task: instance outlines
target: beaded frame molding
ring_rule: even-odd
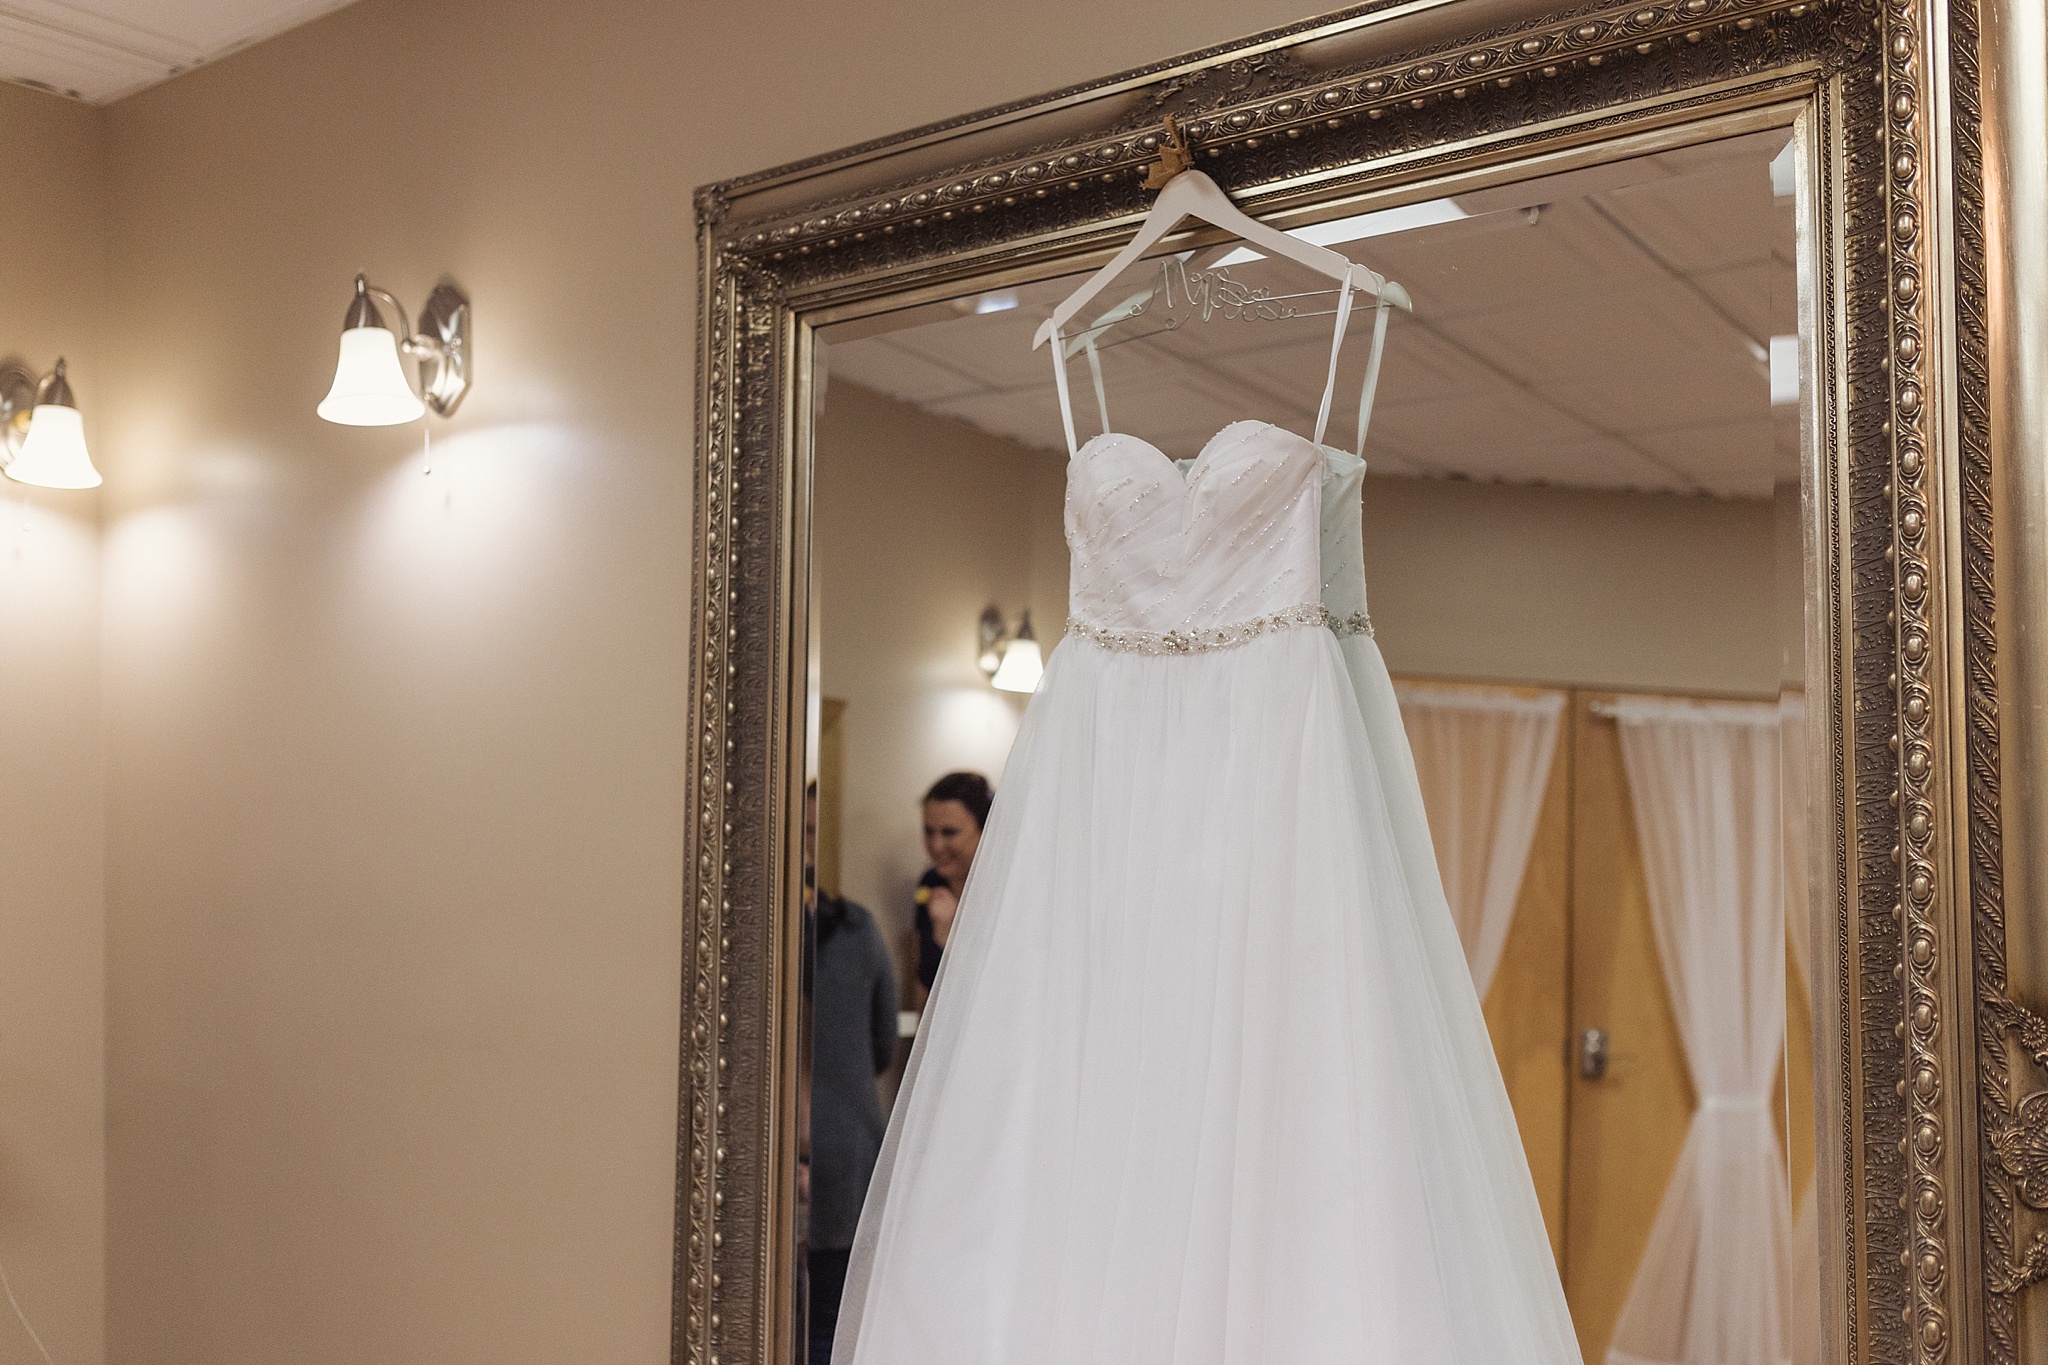
[[[800,846],[806,755],[813,329],[821,325],[1094,266],[1120,246],[1151,201],[1143,183],[1174,114],[1201,164],[1249,210],[1286,225],[1780,125],[1801,140],[1806,409],[1810,712],[1815,718],[1815,1047],[1825,1328],[1832,1362],[2019,1365],[2024,1297],[2048,1272],[2048,1025],[2008,995],[2003,897],[1984,172],[1977,9],[2007,0],[1648,0],[1535,11],[1523,0],[1381,0],[1294,26],[698,191],[700,313],[684,979],[673,1331],[674,1365],[784,1365],[801,1346],[795,1218],[802,1009]]]

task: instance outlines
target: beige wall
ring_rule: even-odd
[[[1691,692],[1776,693],[1781,670],[1780,598],[1798,591],[1797,580],[1778,581],[1773,505],[1769,502],[1369,477],[1363,499],[1370,610],[1390,669],[1401,674]]]
[[[30,1318],[58,1360],[93,1365],[104,1359],[103,770],[100,730],[98,497],[92,493],[40,490],[0,479],[0,1262]],[[0,85],[0,142],[9,148],[0,249],[8,270],[0,295],[0,353],[46,372],[62,352],[87,416],[89,442],[100,442],[106,429],[90,410],[110,389],[101,344],[107,187],[100,112],[18,87]],[[35,1351],[0,1303],[0,1363],[32,1360]]]
[[[992,688],[977,664],[978,616],[994,604],[1013,622],[1028,605],[1042,649],[1051,652],[1065,616],[1067,578],[1064,554],[1046,554],[1047,536],[1062,549],[1063,457],[1032,450],[844,382],[830,384],[816,439],[816,506],[813,537],[821,685],[824,695],[845,700],[840,891],[876,912],[906,976],[915,963],[908,947],[914,883],[924,870],[918,797],[940,774],[958,768],[978,770],[998,781],[1027,699]]]
[[[663,1361],[667,1352],[677,1032],[694,263],[690,191],[697,184],[1058,86],[1301,16],[1302,0],[1136,0],[1110,22],[1084,0],[965,7],[936,0],[726,4],[664,0],[368,0],[113,107],[106,116],[112,191],[110,377],[95,389],[105,466],[108,807],[108,1355],[160,1365],[383,1359],[454,1362]],[[420,474],[413,431],[347,431],[315,421],[351,276],[361,267],[414,306],[443,271],[475,296],[478,386]]]

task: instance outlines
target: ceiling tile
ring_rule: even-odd
[[[1711,357],[1683,366],[1646,366],[1621,378],[1543,383],[1536,387],[1543,397],[1602,431],[1632,437],[1651,431],[1758,419],[1770,413],[1768,379],[1764,367],[1746,357],[1716,351]]]
[[[1382,476],[1425,477],[1437,475],[1441,472],[1384,446],[1369,442],[1366,452],[1367,468],[1373,474]]]
[[[893,338],[875,338],[822,348],[828,384],[836,379],[843,379],[916,405],[986,391],[982,383],[951,368],[937,365],[918,354],[893,344]]]
[[[1287,426],[1286,415],[1252,410],[1234,395],[1189,380],[1185,376],[1111,394],[1110,409],[1113,430],[1143,438],[1175,458],[1193,457],[1215,434],[1234,422],[1248,420],[1275,421]],[[1101,425],[1093,409],[1077,393],[1077,425],[1083,441],[1098,432]]]
[[[1220,357],[1300,344],[1328,344],[1337,296],[1336,282],[1315,275],[1292,262],[1261,260],[1197,274],[1196,279],[1209,281],[1192,302],[1184,286],[1175,286],[1156,295],[1146,313],[1101,333],[1104,342],[1113,350],[1135,337],[1145,337],[1179,357]]]
[[[1623,441],[1599,436],[1590,440],[1561,442],[1537,450],[1474,445],[1462,461],[1459,472],[1471,478],[1491,481],[1650,491],[1693,491],[1695,481]]]
[[[132,90],[170,76],[175,62],[0,11],[0,73],[8,80],[49,90],[71,97],[97,101],[113,92]]]
[[[1634,438],[1659,458],[1684,471],[1707,491],[1726,497],[1769,497],[1774,484],[1788,477],[1797,480],[1796,462],[1788,472],[1777,446],[1773,422],[1767,417],[1756,420],[1722,425],[1675,428]]]
[[[923,405],[931,411],[960,420],[988,433],[1010,439],[1037,450],[1065,450],[1065,440],[1056,401],[1049,385],[1043,393],[1023,391],[973,394]],[[1081,427],[1084,434],[1092,434],[1092,427]]]
[[[1451,404],[1423,403],[1379,407],[1374,414],[1370,444],[1386,441],[1410,458],[1446,472],[1475,468],[1473,450],[1536,451],[1594,440],[1597,433],[1575,418],[1517,389],[1504,389]],[[1483,468],[1496,468],[1496,456],[1487,456]]]
[[[1659,267],[1610,223],[1581,202],[1565,202],[1543,207],[1533,225],[1515,211],[1357,244],[1356,257],[1403,284],[1413,297],[1417,317],[1432,322],[1580,296],[1594,280],[1619,287],[1664,276]]]
[[[1438,325],[1456,342],[1509,375],[1534,383],[1596,380],[1620,387],[1660,369],[1682,371],[1719,352],[1738,359],[1749,356],[1748,343],[1709,303],[1684,284],[1666,277],[1621,288],[1583,290],[1567,302],[1526,303],[1481,315],[1448,319]]]
[[[997,313],[963,316],[891,334],[888,339],[893,344],[932,363],[979,379],[985,387],[1004,390],[1052,382],[1050,348],[1033,351],[1031,341],[1043,318],[1021,307]]]
[[[1445,401],[1487,391],[1502,382],[1492,370],[1425,326],[1414,323],[1403,316],[1390,324],[1376,395],[1376,405],[1381,408],[1428,401]],[[1233,361],[1247,379],[1283,391],[1300,411],[1314,411],[1328,370],[1329,344],[1327,339],[1240,356]],[[1335,414],[1340,424],[1354,421],[1359,390],[1370,353],[1370,314],[1363,327],[1347,338],[1341,359]]]
[[[1232,372],[1242,383],[1269,397],[1267,404],[1284,408],[1291,414],[1314,414],[1327,378],[1331,342],[1327,339],[1279,348],[1231,358]],[[1348,413],[1355,404],[1357,379],[1353,377],[1348,385],[1340,382],[1338,410]],[[1367,339],[1356,339],[1358,358],[1366,354]],[[1360,358],[1356,366],[1347,366],[1345,372],[1352,375],[1365,363]],[[1348,392],[1352,400],[1347,405],[1341,397]],[[1345,359],[1354,359],[1347,344]]]
[[[1120,429],[1134,403],[1145,411],[1158,411],[1192,389],[1218,408],[1233,413],[1231,420],[1255,418],[1286,423],[1299,411],[1312,412],[1318,394],[1298,395],[1294,384],[1274,384],[1239,357],[1190,356],[1179,345],[1185,331],[1167,337],[1147,338],[1101,356],[1108,408]],[[1077,412],[1096,413],[1091,375],[1085,360],[1075,360],[1071,374]]]
[[[1418,308],[1392,318],[1367,456],[1377,472],[1501,481],[1754,495],[1796,469],[1796,410],[1768,408],[1767,380],[1751,342],[1792,328],[1772,312],[1794,294],[1787,215],[1761,168],[1775,147],[1736,141],[1501,189],[1498,213],[1347,245],[1344,250],[1408,285]],[[1101,357],[1113,426],[1180,456],[1193,453],[1228,422],[1259,418],[1308,434],[1328,361],[1328,317],[1196,320],[1185,308],[1169,330],[1163,308],[1111,331]],[[926,306],[897,320],[920,323],[848,346],[833,371],[1042,450],[1065,449],[1045,353],[1028,349],[1036,324],[1077,278],[1020,288],[1018,309],[965,317],[949,304]],[[1349,444],[1372,318],[1362,309],[1345,343],[1329,440]],[[1282,292],[1314,288],[1283,262],[1262,261],[1231,268],[1239,284]],[[1099,429],[1087,363],[1076,358],[1069,368],[1082,438]],[[1655,254],[1578,196],[1589,192],[1622,205]],[[1696,273],[1680,276],[1657,257],[1681,256]],[[1519,209],[1532,196],[1542,206],[1532,224]],[[1322,313],[1329,299],[1304,300],[1308,314]]]
[[[1773,305],[1797,310],[1788,274],[1778,262],[1767,259],[1690,277],[1693,283],[1756,339],[1796,329],[1796,312],[1791,327],[1776,325]],[[1774,294],[1787,296],[1775,301]]]
[[[1377,404],[1394,405],[1425,401],[1448,402],[1467,395],[1485,392],[1501,383],[1501,378],[1494,369],[1430,327],[1398,318],[1390,328],[1377,391]],[[1356,377],[1346,381],[1354,387],[1362,378],[1362,367],[1370,347],[1361,340],[1355,351],[1347,345],[1346,361],[1356,360]]]
[[[106,103],[344,6],[352,0],[10,0],[0,18],[0,78],[58,91],[94,103]]]
[[[1764,260],[1770,256],[1777,219],[1784,210],[1774,198],[1765,164],[1746,161],[1717,164],[1683,175],[1602,192],[1592,199],[1625,229],[1678,272],[1690,274]]]
[[[71,13],[89,14],[106,21],[161,34],[213,54],[288,30],[319,15],[345,7],[351,0],[61,0],[61,4],[40,0],[40,7]],[[10,8],[23,8],[22,0],[11,0]]]

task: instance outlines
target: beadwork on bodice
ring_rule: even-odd
[[[1321,447],[1324,459],[1320,514],[1321,598],[1328,627],[1339,637],[1374,634],[1368,610],[1364,570],[1362,524],[1362,484],[1367,462],[1359,455],[1325,445]],[[1195,461],[1177,459],[1176,466],[1185,476]]]
[[[1323,610],[1320,518],[1323,451],[1305,439],[1273,424],[1246,421],[1220,431],[1185,472],[1154,447],[1133,437],[1110,433],[1087,442],[1070,466],[1065,525],[1072,558],[1070,629],[1100,645],[1157,653],[1186,653],[1241,644],[1270,630],[1329,623]]]
[[[1322,444],[1334,397],[1338,360],[1353,299],[1353,268],[1347,265],[1341,275],[1329,363],[1312,440],[1267,421],[1238,421],[1219,431],[1193,460],[1176,462],[1147,441],[1112,430],[1094,330],[1079,343],[1089,362],[1104,433],[1082,445],[1077,439],[1059,311],[1039,339],[1050,340],[1060,411],[1070,456],[1065,522],[1071,557],[1069,634],[1107,649],[1154,654],[1186,654],[1237,647],[1277,630],[1325,626],[1340,636],[1372,634],[1365,601],[1360,510],[1363,447],[1390,299],[1382,295],[1376,314],[1373,347],[1361,392],[1357,450],[1348,454]],[[1098,286],[1091,284],[1061,309],[1068,312]]]
[[[1321,601],[1329,613],[1331,629],[1341,636],[1374,634],[1368,611],[1364,561],[1361,495],[1366,462],[1356,454],[1324,446],[1325,465],[1321,491]]]

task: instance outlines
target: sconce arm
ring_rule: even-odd
[[[431,409],[444,417],[452,414],[469,387],[469,299],[445,278],[430,294],[420,320],[423,330],[415,330],[409,313],[394,295],[364,279],[364,291],[386,302],[398,315],[403,334],[398,341],[400,351],[420,363],[421,396]]]
[[[0,468],[4,468],[18,453],[27,431],[28,419],[39,395],[39,377],[30,367],[15,358],[10,357],[0,363]]]
[[[441,358],[446,348],[439,338],[415,332],[408,313],[395,295],[376,285],[366,283],[366,291],[387,303],[396,313],[401,323],[402,333],[399,339],[400,349],[409,356]]]

